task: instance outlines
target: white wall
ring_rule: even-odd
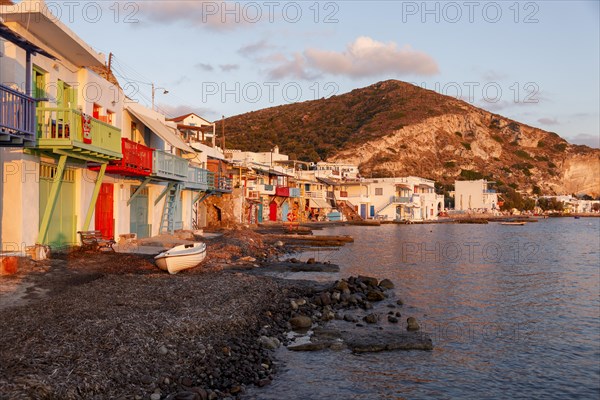
[[[7,247],[24,251],[24,246],[30,246],[36,243],[39,230],[39,158],[25,154],[19,149],[0,149],[0,165],[2,169],[2,188],[0,192],[2,196],[1,231],[2,249],[11,250]]]
[[[487,181],[483,180],[477,180],[473,181],[455,181],[455,210],[469,210],[486,209],[490,212],[494,207],[497,208],[497,194],[493,193],[484,193],[487,188]]]

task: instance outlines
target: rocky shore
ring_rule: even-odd
[[[205,266],[170,276],[159,271],[148,256],[78,252],[31,265],[17,277],[1,277],[0,286],[11,279],[22,279],[28,288],[22,302],[4,303],[0,336],[0,398],[121,399],[174,399],[199,400],[240,397],[248,385],[266,386],[270,383],[276,372],[272,351],[283,344],[291,350],[349,349],[355,352],[432,348],[431,339],[418,331],[418,323],[401,315],[401,301],[393,296],[393,282],[366,277],[353,277],[326,285],[282,280],[237,271],[240,265],[257,271],[256,266],[272,264],[284,250],[281,243],[265,241],[251,231],[234,231],[208,246],[212,253]],[[388,314],[374,310],[374,305],[384,303]],[[11,295],[0,294],[0,304]]]

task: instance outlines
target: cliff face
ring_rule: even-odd
[[[537,187],[544,193],[585,193],[595,196],[600,196],[600,150],[570,144],[556,134],[537,129],[488,112],[452,98],[397,81],[386,81],[333,98],[272,108],[231,118],[226,121],[228,140],[233,146],[252,151],[265,150],[278,143],[282,152],[313,161],[326,158],[330,161],[343,161],[358,164],[363,175],[377,177],[385,176],[418,175],[451,184],[454,180],[482,177],[523,190],[531,191]]]

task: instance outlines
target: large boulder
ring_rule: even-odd
[[[312,325],[312,320],[310,317],[304,316],[297,316],[290,319],[289,322],[293,330],[304,330],[310,328]]]

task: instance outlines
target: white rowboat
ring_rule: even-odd
[[[160,269],[167,271],[171,274],[175,274],[180,271],[186,269],[193,268],[203,261],[206,256],[206,244],[199,242],[197,243],[180,245],[160,254],[155,257],[155,262]]]

